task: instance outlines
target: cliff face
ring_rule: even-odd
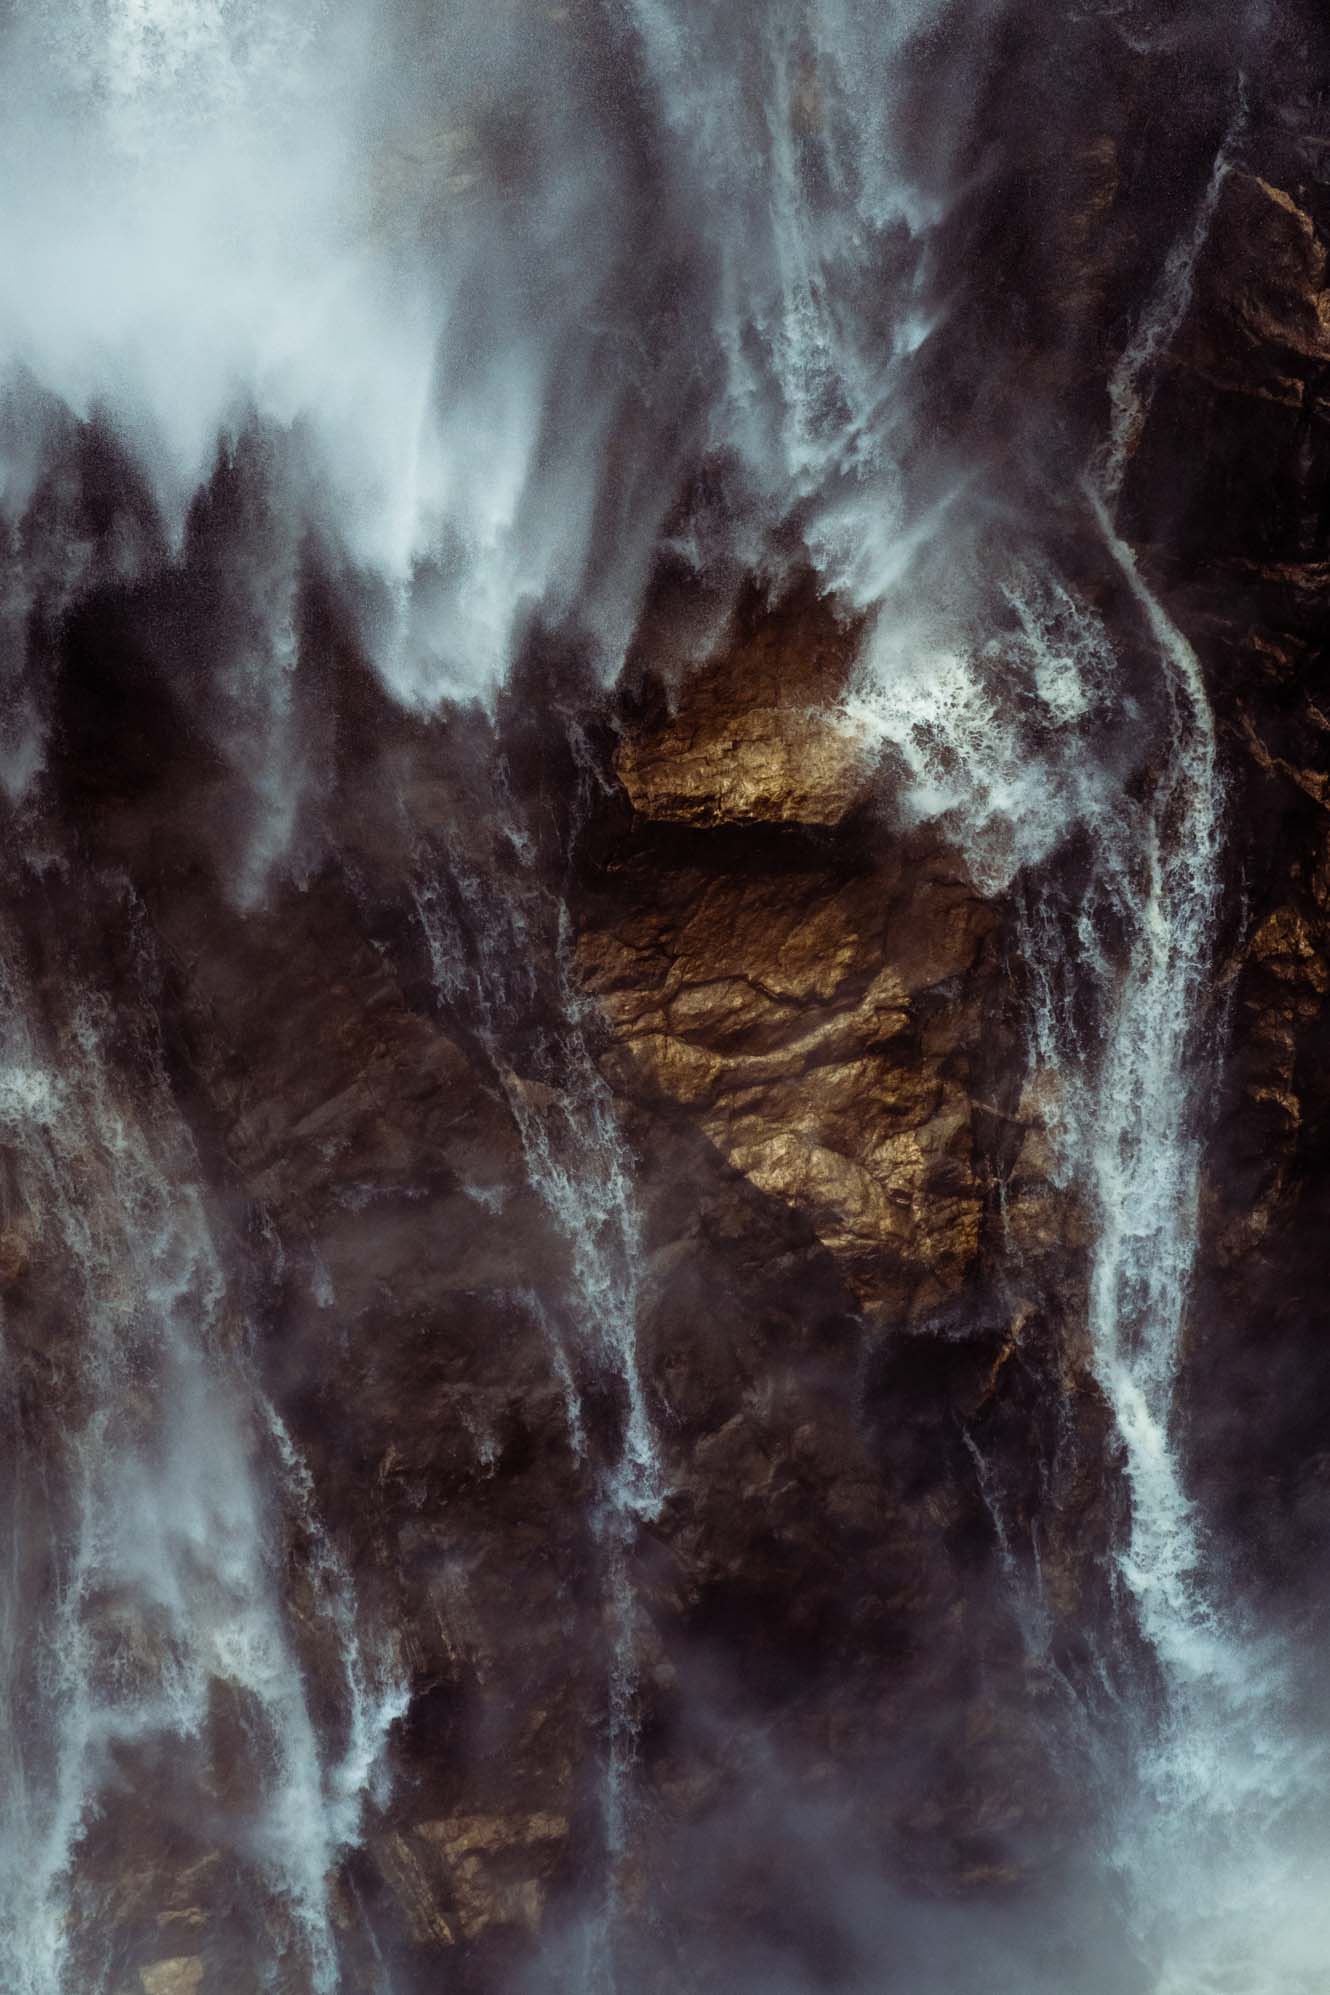
[[[398,1969],[427,1987],[443,1960],[462,1986],[506,1985],[533,1946],[548,1951],[597,1890],[614,1588],[631,1589],[630,1672],[636,1742],[629,1840],[612,1858],[641,1975],[672,1988],[694,1960],[746,1959],[753,1935],[787,1921],[793,1947],[840,1946],[837,1865],[927,1891],[1011,1891],[1047,1866],[1078,1812],[1041,1729],[1054,1660],[1023,1636],[998,1537],[1045,1512],[1044,1581],[1071,1640],[1106,1613],[1102,1408],[1088,1383],[1076,1316],[1076,1219],[1055,1189],[1023,1077],[1001,909],[978,898],[952,854],[896,834],[862,803],[833,826],[807,823],[768,775],[753,818],[693,793],[709,822],[682,826],[641,777],[631,804],[613,768],[649,741],[645,725],[595,744],[601,781],[567,881],[571,974],[588,997],[581,1082],[548,975],[440,994],[403,880],[418,857],[371,843],[378,762],[336,869],[239,917],[177,864],[148,888],[173,1072],[253,1281],[258,1363],[312,1469],[320,1513],[354,1576],[364,1617],[399,1643],[412,1701],[392,1741],[393,1790],[349,1873]],[[544,1117],[557,1162],[586,1170],[578,1123],[550,1106],[594,1074],[609,1081],[643,1229],[635,1336],[662,1465],[663,1502],[626,1543],[618,1576],[597,1517],[623,1442],[622,1384],[585,1323],[568,1218],[533,1175],[529,1116]],[[212,1976],[228,1973],[227,1873],[194,1825],[137,1823],[116,1906],[132,1960],[167,1903]],[[550,855],[486,882],[502,913],[458,895],[454,943],[466,958],[556,955]],[[453,856],[476,845],[456,792],[495,783],[494,746],[425,734],[400,746],[399,789],[437,800],[431,832]],[[577,782],[558,744],[521,778],[531,825]],[[597,1225],[596,1188],[582,1185],[573,1225]],[[786,690],[803,697],[793,651]]]
[[[854,1987],[889,1930],[888,1978],[920,1972],[929,1903],[1003,1959],[1025,1907],[1045,1907],[1041,1972],[1070,1972],[1087,1935],[1058,1923],[1113,1774],[1114,1737],[1074,1713],[1113,1700],[1103,1649],[1148,1679],[1108,1556],[1128,1498],[1085,1327],[1089,1214],[1057,1151],[1055,1082],[1029,1059],[1029,905],[1077,889],[1077,855],[1056,851],[997,891],[948,823],[924,823],[848,715],[860,626],[795,570],[772,595],[753,588],[706,659],[666,669],[672,594],[662,585],[623,681],[607,695],[540,641],[495,710],[424,721],[395,710],[349,647],[323,646],[319,749],[328,773],[306,872],[241,910],[225,887],[235,776],[193,722],[188,675],[164,680],[126,634],[134,587],[109,586],[61,632],[48,861],[26,874],[18,923],[45,1031],[76,1038],[66,991],[109,974],[108,1097],[142,1098],[144,1070],[190,1134],[166,1172],[198,1185],[235,1298],[224,1328],[308,1463],[313,1508],[405,1693],[360,1843],[340,1860],[331,1913],[356,1990],[579,1988],[609,1889],[624,1987]],[[1330,435],[1330,175],[1305,44],[1273,43],[1178,315],[1131,428],[1121,523],[1203,665],[1218,719],[1225,786],[1224,1068],[1206,1144],[1201,1245],[1184,1349],[1190,1472],[1234,1558],[1282,1615],[1325,1550],[1330,1518],[1319,1271],[1330,1198],[1330,711],[1320,684]],[[1050,540],[1089,539],[1080,498],[1038,487],[1104,428],[1125,331],[1204,190],[1229,111],[1204,41],[1160,56],[1089,25],[1068,54],[1016,39],[999,74],[1024,111],[995,168],[946,224],[976,274],[929,362],[941,428],[978,436]],[[305,1995],[310,1971],[277,1897],[256,1900],[234,1853],[265,1754],[243,1696],[208,1704],[212,1814],[201,1820],[133,1739],[107,1747],[114,1777],[84,1839],[79,1902],[117,1995],[242,1995],[256,1929],[285,1963],[271,1987]],[[38,1457],[48,1425],[82,1417],[66,1229],[32,1222],[12,1166],[0,1262],[18,1413]],[[349,1723],[313,1524],[279,1554],[313,1707],[336,1731]],[[1040,139],[1029,102],[1078,92],[1073,153]],[[631,1484],[639,1413],[657,1451],[652,1490]],[[1079,551],[1088,591],[1114,612],[1100,554]],[[305,605],[314,636],[333,621],[329,600]],[[607,1766],[629,1800],[607,1809]]]
[[[239,918],[177,868],[148,889],[171,1066],[223,1213],[224,1254],[247,1264],[256,1361],[311,1469],[320,1515],[355,1579],[362,1617],[397,1645],[411,1702],[391,1741],[392,1791],[346,1874],[407,1985],[507,1986],[534,1947],[544,1963],[595,1894],[605,1861],[602,1792],[616,1590],[631,1591],[632,1809],[625,1847],[613,1853],[635,1973],[665,1989],[709,1960],[746,1974],[756,1935],[785,1929],[792,1949],[842,1949],[847,1974],[863,1936],[842,1931],[842,1864],[910,1891],[1003,1894],[1042,1878],[1081,1816],[1045,1722],[1062,1650],[1107,1618],[1105,1414],[1088,1376],[1078,1313],[1078,1219],[1056,1187],[1023,1070],[1002,910],[978,898],[952,854],[861,813],[832,827],[724,815],[698,831],[616,786],[609,738],[568,901],[589,1058],[611,1089],[642,1227],[636,1342],[662,1466],[663,1500],[612,1561],[602,1492],[623,1448],[623,1384],[588,1330],[567,1217],[533,1179],[527,1114],[546,1115],[556,1159],[583,1168],[577,1122],[559,1120],[548,1045],[558,993],[534,987],[440,998],[396,870],[346,844],[339,867]],[[236,1884],[205,1826],[112,1805],[89,1837],[129,1963],[152,1970],[164,1917],[197,1945],[204,1987],[227,1987],[248,1942],[227,1906]],[[1011,1549],[1038,1513],[1048,1630],[1030,1637]],[[556,908],[545,883],[506,882],[527,946],[549,942]],[[428,735],[413,747],[416,783],[445,798],[454,775]],[[60,1268],[36,1263],[20,1272],[19,1306],[60,1293]],[[488,913],[461,902],[460,946],[484,956]],[[67,932],[79,916],[58,893],[46,919]],[[309,1668],[332,1670],[311,1613]],[[562,756],[531,780],[572,787]]]

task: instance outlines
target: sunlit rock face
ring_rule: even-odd
[[[721,653],[672,688],[657,683],[642,689],[642,709],[627,718],[613,760],[614,773],[637,814],[650,823],[711,827],[749,824],[838,825],[871,795],[871,760],[866,747],[838,710],[854,669],[857,630],[825,600],[806,590],[772,615],[768,604],[747,604]]]
[[[1324,24],[1290,4],[1227,20],[1202,7],[793,7],[731,22],[667,1],[610,11],[587,3],[485,16],[437,45],[409,7],[313,42],[319,118],[291,98],[236,180],[237,229],[136,303],[109,265],[106,340],[52,334],[42,236],[92,252],[58,199],[18,211],[29,304],[3,336],[7,578],[0,1203],[4,1394],[0,1961],[17,1995],[750,1995],[1200,1995],[1240,1973],[1242,1995],[1317,1995],[1326,1955],[1321,1592],[1330,1527],[1323,1239],[1330,1214],[1330,707],[1320,682],[1329,589],[1330,152]],[[60,86],[131,134],[128,219],[174,240],[154,148],[177,72],[129,87],[163,47],[214,83],[230,13],[114,8],[119,67]],[[240,69],[184,101],[207,140],[172,148],[183,214],[210,222],[269,44],[245,14]],[[195,407],[175,361],[221,298]],[[276,9],[278,72],[300,82],[308,29]],[[65,41],[90,62],[91,14],[72,6]]]
[[[802,1214],[864,1304],[923,1319],[959,1293],[977,1267],[986,1188],[974,1134],[976,1068],[983,1066],[981,991],[993,915],[941,860],[931,877],[917,852],[901,874],[887,853],[875,867],[850,851],[843,881],[821,853],[740,844],[718,867],[695,842],[654,867],[649,843],[627,872],[627,910],[610,928],[583,937],[584,975],[628,1055],[623,1085],[685,1110],[722,1157],[756,1188]]]

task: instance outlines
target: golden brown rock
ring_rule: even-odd
[[[828,893],[825,880],[799,873],[737,879],[694,877],[661,882],[670,904],[641,903],[622,926],[582,936],[583,970],[631,1058],[629,1085],[686,1107],[729,1163],[761,1191],[802,1212],[865,1300],[929,1308],[960,1285],[977,1250],[982,1198],[974,1173],[970,1098],[954,1059],[971,1026],[953,995],[923,1021],[917,1001],[940,985],[964,985],[993,921],[988,909],[963,887],[941,876],[904,880],[861,876]]]
[[[472,1941],[492,1926],[515,1926],[532,1933],[540,1927],[547,1890],[541,1875],[568,1839],[568,1821],[563,1817],[547,1813],[523,1815],[467,1815],[419,1824],[414,1834],[442,1857],[463,1937]]]
[[[144,1995],[193,1995],[202,1987],[204,1970],[202,1959],[196,1956],[179,1956],[159,1961],[139,1970]]]
[[[396,1834],[383,1838],[377,1850],[379,1864],[391,1888],[411,1938],[417,1945],[435,1948],[456,1945],[456,1934],[441,1908],[437,1867],[431,1860],[432,1853],[411,1836]]]
[[[864,793],[869,765],[865,749],[829,714],[817,710],[758,707],[739,713],[698,714],[689,704],[658,732],[643,740],[625,739],[616,759],[616,770],[636,810],[652,818],[702,824],[788,821],[813,824],[837,824]]]
[[[1063,1109],[1060,1077],[1049,1068],[1039,1068],[1027,1076],[1011,1126],[1018,1143],[1007,1182],[1003,1210],[1004,1238],[1018,1257],[1038,1257],[1068,1246],[1083,1248],[1088,1245],[1091,1231],[1080,1196],[1059,1158],[1056,1132]]]
[[[854,650],[854,634],[822,599],[813,598],[792,605],[779,617],[751,618],[726,651],[686,679],[670,712],[626,728],[615,757],[615,769],[636,812],[648,819],[705,826],[746,823],[838,824],[866,792],[872,760],[864,744],[836,718],[832,703],[843,688]]]
[[[1253,935],[1249,950],[1249,956],[1282,983],[1307,986],[1322,997],[1330,986],[1330,973],[1321,952],[1321,939],[1316,936],[1306,918],[1294,908],[1285,906],[1272,912]]]

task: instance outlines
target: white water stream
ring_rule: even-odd
[[[1330,1876],[1324,1807],[1325,1748],[1295,1724],[1296,1658],[1277,1637],[1251,1628],[1188,1491],[1178,1378],[1198,1240],[1201,1155],[1224,1029],[1213,964],[1222,875],[1224,802],[1214,722],[1197,653],[1163,609],[1112,513],[1170,344],[1179,330],[1246,115],[1241,105],[1190,223],[1171,254],[1110,383],[1111,430],[1085,494],[1090,520],[1125,590],[1160,679],[1144,707],[1125,707],[1117,649],[1096,612],[1049,572],[1013,569],[1002,589],[1010,619],[1006,635],[983,642],[927,602],[878,622],[844,713],[849,728],[893,755],[908,812],[950,828],[980,883],[1001,890],[1081,833],[1087,870],[1075,906],[1032,892],[1023,935],[1033,986],[1031,1064],[1051,1113],[1063,1184],[1080,1192],[1092,1219],[1087,1304],[1094,1367],[1121,1445],[1130,1509],[1114,1561],[1130,1624],[1144,1636],[1158,1685],[1134,1692],[1132,1787],[1110,1799],[1105,1864],[1123,1886],[1125,1918],[1151,1995],[1312,1995],[1324,1989],[1330,1950]],[[970,1443],[1024,1627],[1030,1618],[1029,1578],[1015,1567],[985,1463]],[[1139,736],[1119,765],[1136,774],[1113,778],[1095,738],[1111,719]]]
[[[1316,1995],[1330,1954],[1330,1870],[1321,1797],[1326,1751],[1294,1726],[1294,1657],[1278,1637],[1250,1627],[1187,1488],[1179,1372],[1199,1237],[1201,1152],[1222,1048],[1223,1008],[1214,986],[1214,946],[1222,879],[1224,801],[1213,718],[1197,653],[1161,606],[1111,513],[1154,386],[1154,373],[1181,322],[1245,109],[1220,152],[1193,225],[1172,254],[1113,381],[1111,440],[1087,500],[1106,547],[1132,596],[1161,671],[1166,701],[1145,793],[1093,825],[1093,876],[1069,934],[1051,910],[1035,908],[1026,933],[1038,988],[1032,1056],[1058,1079],[1056,1131],[1068,1180],[1080,1185],[1094,1220],[1087,1300],[1095,1369],[1121,1442],[1131,1505],[1126,1537],[1116,1553],[1118,1571],[1160,1674],[1158,1708],[1137,1711],[1136,1788],[1121,1801],[1111,1859],[1126,1884],[1128,1916],[1153,1995]],[[1069,1018],[1058,959],[1069,950],[1074,974],[1090,979],[1101,1033],[1086,1046]]]

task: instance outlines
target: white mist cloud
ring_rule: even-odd
[[[636,383],[616,376],[600,321],[621,249],[614,168],[579,97],[572,31],[555,10],[455,9],[427,38],[414,40],[400,11],[360,5],[259,7],[246,0],[116,0],[106,9],[71,0],[8,32],[0,144],[0,366],[11,381],[25,376],[80,418],[102,413],[143,463],[177,545],[191,496],[210,471],[222,433],[250,418],[299,433],[304,505],[395,597],[401,616],[382,636],[389,682],[409,700],[485,690],[503,674],[526,607],[588,605],[608,649],[622,651],[663,500],[639,505],[608,554],[619,587],[599,588],[587,572],[619,416]],[[6,466],[3,509],[16,522],[33,481],[20,464]]]
[[[733,465],[764,526],[812,500],[811,545],[831,584],[861,586],[895,528],[892,369],[922,338],[919,249],[939,201],[913,187],[892,137],[892,63],[935,0],[885,10],[845,0],[716,15],[669,0],[636,0],[618,15],[583,6],[457,4],[429,16],[364,0],[59,0],[10,24],[0,54],[0,373],[30,380],[81,419],[100,412],[142,461],[175,544],[224,433],[251,417],[299,433],[304,505],[353,560],[389,585],[379,659],[392,688],[412,703],[487,691],[504,675],[531,611],[575,624],[612,672],[631,636],[651,561],[683,473],[709,447]],[[6,464],[2,505],[11,525],[21,517],[30,481]],[[721,551],[741,563],[759,555],[762,536]]]

